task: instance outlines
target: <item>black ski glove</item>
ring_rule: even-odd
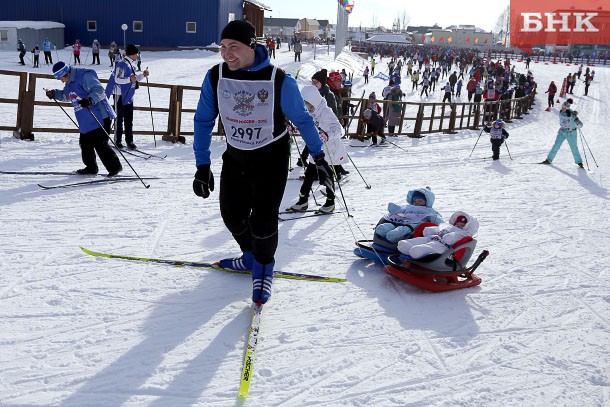
[[[50,89],[52,90],[47,90],[46,92],[46,96],[50,99],[55,99],[56,94],[55,91],[56,90]]]
[[[314,157],[320,185],[324,186],[334,191],[334,182],[333,171],[325,159],[324,152]]]
[[[80,99],[78,102],[81,107],[89,107],[93,104],[91,98],[82,98],[84,99]]]
[[[209,197],[210,191],[214,191],[214,178],[212,173],[210,170],[210,164],[205,164],[203,165],[199,165],[193,182],[193,190],[196,195],[205,199]]]

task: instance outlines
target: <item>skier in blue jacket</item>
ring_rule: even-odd
[[[98,79],[96,71],[82,68],[75,68],[60,61],[53,66],[53,76],[65,84],[63,89],[50,89],[46,91],[46,96],[50,99],[60,101],[67,101],[72,103],[80,132],[79,142],[82,158],[85,168],[77,170],[77,174],[86,175],[97,174],[98,170],[96,159],[96,151],[108,172],[108,176],[117,175],[122,169],[119,159],[108,144],[108,136],[111,120],[115,118],[115,114],[107,99],[102,86]]]
[[[214,178],[210,168],[210,147],[215,120],[219,115],[226,134],[227,148],[223,155],[220,183],[220,212],[226,226],[240,247],[242,253],[241,257],[225,259],[219,262],[220,267],[236,270],[251,270],[253,285],[252,301],[258,304],[266,303],[270,296],[278,237],[278,213],[287,180],[290,151],[289,135],[286,126],[286,117],[298,127],[316,163],[320,184],[334,188],[332,172],[324,157],[323,146],[312,118],[306,109],[295,80],[271,64],[267,48],[256,43],[255,28],[248,21],[236,20],[228,23],[221,33],[220,52],[224,62],[210,69],[204,79],[194,121],[194,148],[197,170],[193,184],[194,194],[206,199],[214,189]]]
[[[578,117],[578,112],[571,110],[572,99],[568,99],[563,105],[559,114],[560,124],[560,128],[558,131],[555,142],[551,150],[542,164],[551,164],[564,141],[567,140],[573,156],[574,162],[581,168],[583,168],[582,158],[579,152],[577,142],[577,129],[582,128],[583,124],[581,120]]]

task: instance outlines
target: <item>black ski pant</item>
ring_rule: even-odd
[[[74,64],[78,63],[80,65],[81,63],[80,58],[80,54],[73,54],[74,58]]]
[[[98,66],[100,64],[100,60],[99,53],[92,53],[93,59],[92,61],[92,65],[96,63],[96,59],[97,61]]]
[[[220,180],[220,190],[219,195],[221,215],[226,226],[233,236],[242,251],[252,251],[256,260],[262,264],[267,264],[273,261],[278,244],[278,215],[287,180],[290,152],[289,136],[286,134],[268,145],[254,150],[240,150],[228,145],[223,157],[223,162]]]
[[[122,142],[123,130],[124,129],[126,143],[133,143],[133,103],[125,105],[122,104],[122,94],[116,101],[116,109],[117,115],[115,129],[115,142],[118,143]]]
[[[82,160],[87,169],[98,171],[98,166],[96,160],[96,152],[108,172],[112,172],[121,167],[120,161],[112,148],[108,145],[108,133],[110,132],[111,120],[106,117],[103,122],[104,129],[100,127],[85,134],[81,133],[79,140]]]
[[[53,64],[52,56],[51,51],[44,51],[45,60],[45,64]]]
[[[503,138],[496,139],[494,138],[490,138],[490,140],[492,147],[492,158],[495,160],[499,159],[500,153],[500,146],[503,144],[504,140]]]
[[[312,187],[314,182],[318,177],[316,165],[313,163],[308,163],[306,167],[304,175],[304,179],[300,189],[300,194],[305,196],[309,196],[312,191]],[[326,186],[327,199],[334,200],[335,196],[334,191]]]

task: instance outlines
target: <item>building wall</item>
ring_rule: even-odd
[[[37,44],[42,51],[42,43],[45,38],[48,38],[53,44],[57,44],[60,49],[64,41],[64,29],[60,28],[35,29],[29,28],[3,28],[0,24],[0,31],[8,31],[8,41],[4,41],[0,42],[0,50],[14,50],[17,54],[17,49],[18,39],[22,39],[25,45],[27,51],[27,55],[31,58],[31,54],[30,52]]]
[[[219,41],[221,30],[228,21],[228,14],[232,12],[237,20],[243,18],[243,0],[181,0],[178,5],[174,2],[151,0],[145,3],[132,1],[128,2],[120,0],[90,0],[86,3],[54,2],[35,0],[19,0],[19,7],[3,7],[2,20],[13,20],[55,21],[65,24],[65,44],[72,44],[78,38],[84,46],[89,46],[97,38],[105,47],[112,41],[116,41],[122,49],[125,42],[151,48],[202,47]],[[186,22],[196,22],[196,33],[186,33]],[[97,21],[97,31],[88,31],[87,20]],[[142,21],[142,32],[133,32],[133,21]],[[128,24],[128,30],[123,32],[121,24]]]
[[[454,31],[440,30],[433,30],[424,36],[424,43],[427,44],[446,45],[462,47],[477,47],[475,46],[489,47],[493,46],[493,33],[478,32],[461,30]],[[435,41],[431,41],[433,37]]]

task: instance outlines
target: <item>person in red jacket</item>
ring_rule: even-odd
[[[468,94],[468,102],[471,102],[473,96],[476,90],[477,81],[476,80],[474,77],[471,77],[468,82],[466,86],[466,87]]]
[[[74,62],[75,66],[78,62],[79,66],[81,63],[80,58],[81,46],[80,41],[78,38],[72,46],[74,59]]]
[[[551,81],[548,90],[544,93],[548,93],[548,106],[547,111],[550,111],[551,108],[554,107],[554,102],[555,98],[554,98],[557,91],[557,87],[554,82],[555,81]]]

